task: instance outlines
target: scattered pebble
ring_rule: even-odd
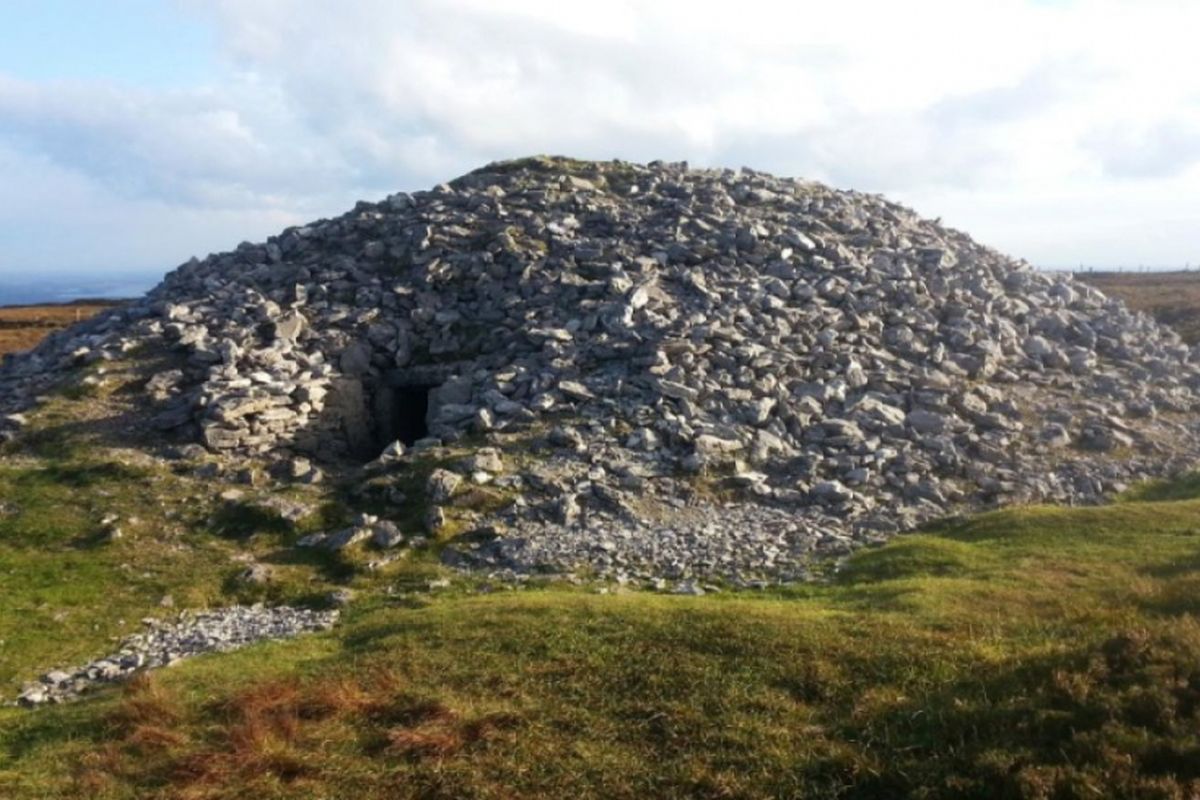
[[[116,652],[80,667],[48,671],[39,680],[25,685],[17,700],[19,704],[29,706],[72,699],[96,687],[126,679],[138,671],[168,666],[188,657],[211,652],[229,652],[259,641],[289,638],[305,632],[325,630],[333,626],[338,616],[337,610],[319,611],[282,606],[272,607],[257,604],[205,611],[184,611],[174,622],[149,618],[144,621],[146,631],[126,638]]]

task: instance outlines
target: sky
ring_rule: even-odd
[[[686,161],[696,166],[743,166],[887,195],[1017,257],[1048,268],[1200,264],[1200,7],[1196,0],[851,0],[811,2],[665,0],[162,0],[0,0],[0,277],[163,272],[190,258],[260,240],[291,225],[344,212],[357,201],[433,186],[493,160],[550,152],[582,158]]]

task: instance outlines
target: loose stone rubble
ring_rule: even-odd
[[[0,382],[0,432],[14,437],[32,400],[65,369],[120,356],[144,345],[176,353],[182,364],[153,376],[144,389],[157,429],[232,459],[274,459],[295,479],[315,480],[351,462],[399,472],[472,434],[503,450],[470,465],[439,467],[427,484],[427,534],[445,530],[446,509],[484,483],[511,495],[509,507],[484,519],[445,555],[450,564],[508,574],[581,569],[616,576],[796,580],[815,556],[839,554],[957,510],[1023,502],[1095,503],[1134,480],[1191,468],[1200,449],[1196,412],[1200,357],[1167,328],[1065,275],[1044,274],[883,198],[746,170],[690,170],[683,164],[594,163],[541,158],[494,164],[425,192],[404,193],[179,267],[144,299],[53,337],[30,353],[5,360]],[[360,524],[340,534],[393,547],[401,534]],[[512,465],[504,445],[539,458],[538,466]],[[419,397],[419,425],[402,417],[412,397]],[[332,533],[321,546],[346,545]]]
[[[208,652],[229,652],[262,640],[290,638],[305,632],[325,630],[333,626],[338,617],[338,611],[316,611],[283,606],[270,608],[258,604],[251,606],[235,606],[217,610],[184,613],[174,622],[146,619],[146,631],[126,638],[115,653],[77,668],[50,670],[37,681],[25,685],[17,703],[29,706],[59,702],[78,696],[98,686],[127,679],[136,672],[170,665],[182,659]]]
[[[855,545],[852,539],[835,532],[841,527],[835,518],[822,530],[817,516],[742,502],[724,507],[697,507],[682,509],[674,521],[656,523],[639,520],[616,521],[602,518],[589,525],[525,524],[518,535],[491,538],[473,550],[452,549],[446,552],[447,563],[468,568],[489,567],[499,576],[518,580],[533,570],[564,572],[583,570],[623,582],[634,581],[653,587],[663,587],[662,581],[702,577],[723,579],[736,586],[757,586],[767,582],[790,582],[808,579],[814,555],[833,556],[847,554]]]

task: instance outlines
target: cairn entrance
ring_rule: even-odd
[[[429,385],[395,387],[392,391],[393,397],[391,418],[394,431],[394,439],[398,439],[406,445],[411,445],[428,435],[427,413],[429,408],[430,392],[437,387]]]
[[[383,449],[397,440],[409,446],[429,434],[428,421],[432,400],[431,393],[440,387],[438,383],[394,378],[385,382],[375,390],[371,405],[373,424],[374,441],[369,458],[373,458]]]
[[[409,446],[430,434],[430,420],[437,415],[438,409],[448,403],[467,403],[471,394],[471,381],[457,377],[465,367],[460,363],[445,363],[413,366],[384,372],[371,390],[370,411],[373,418],[373,432],[375,437],[374,456],[397,440]]]

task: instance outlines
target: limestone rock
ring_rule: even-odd
[[[381,549],[391,549],[403,543],[404,537],[398,526],[389,520],[381,520],[372,525],[372,544]]]
[[[462,476],[457,473],[441,468],[437,468],[432,471],[426,482],[426,493],[432,503],[441,504],[449,500],[462,482]]]

